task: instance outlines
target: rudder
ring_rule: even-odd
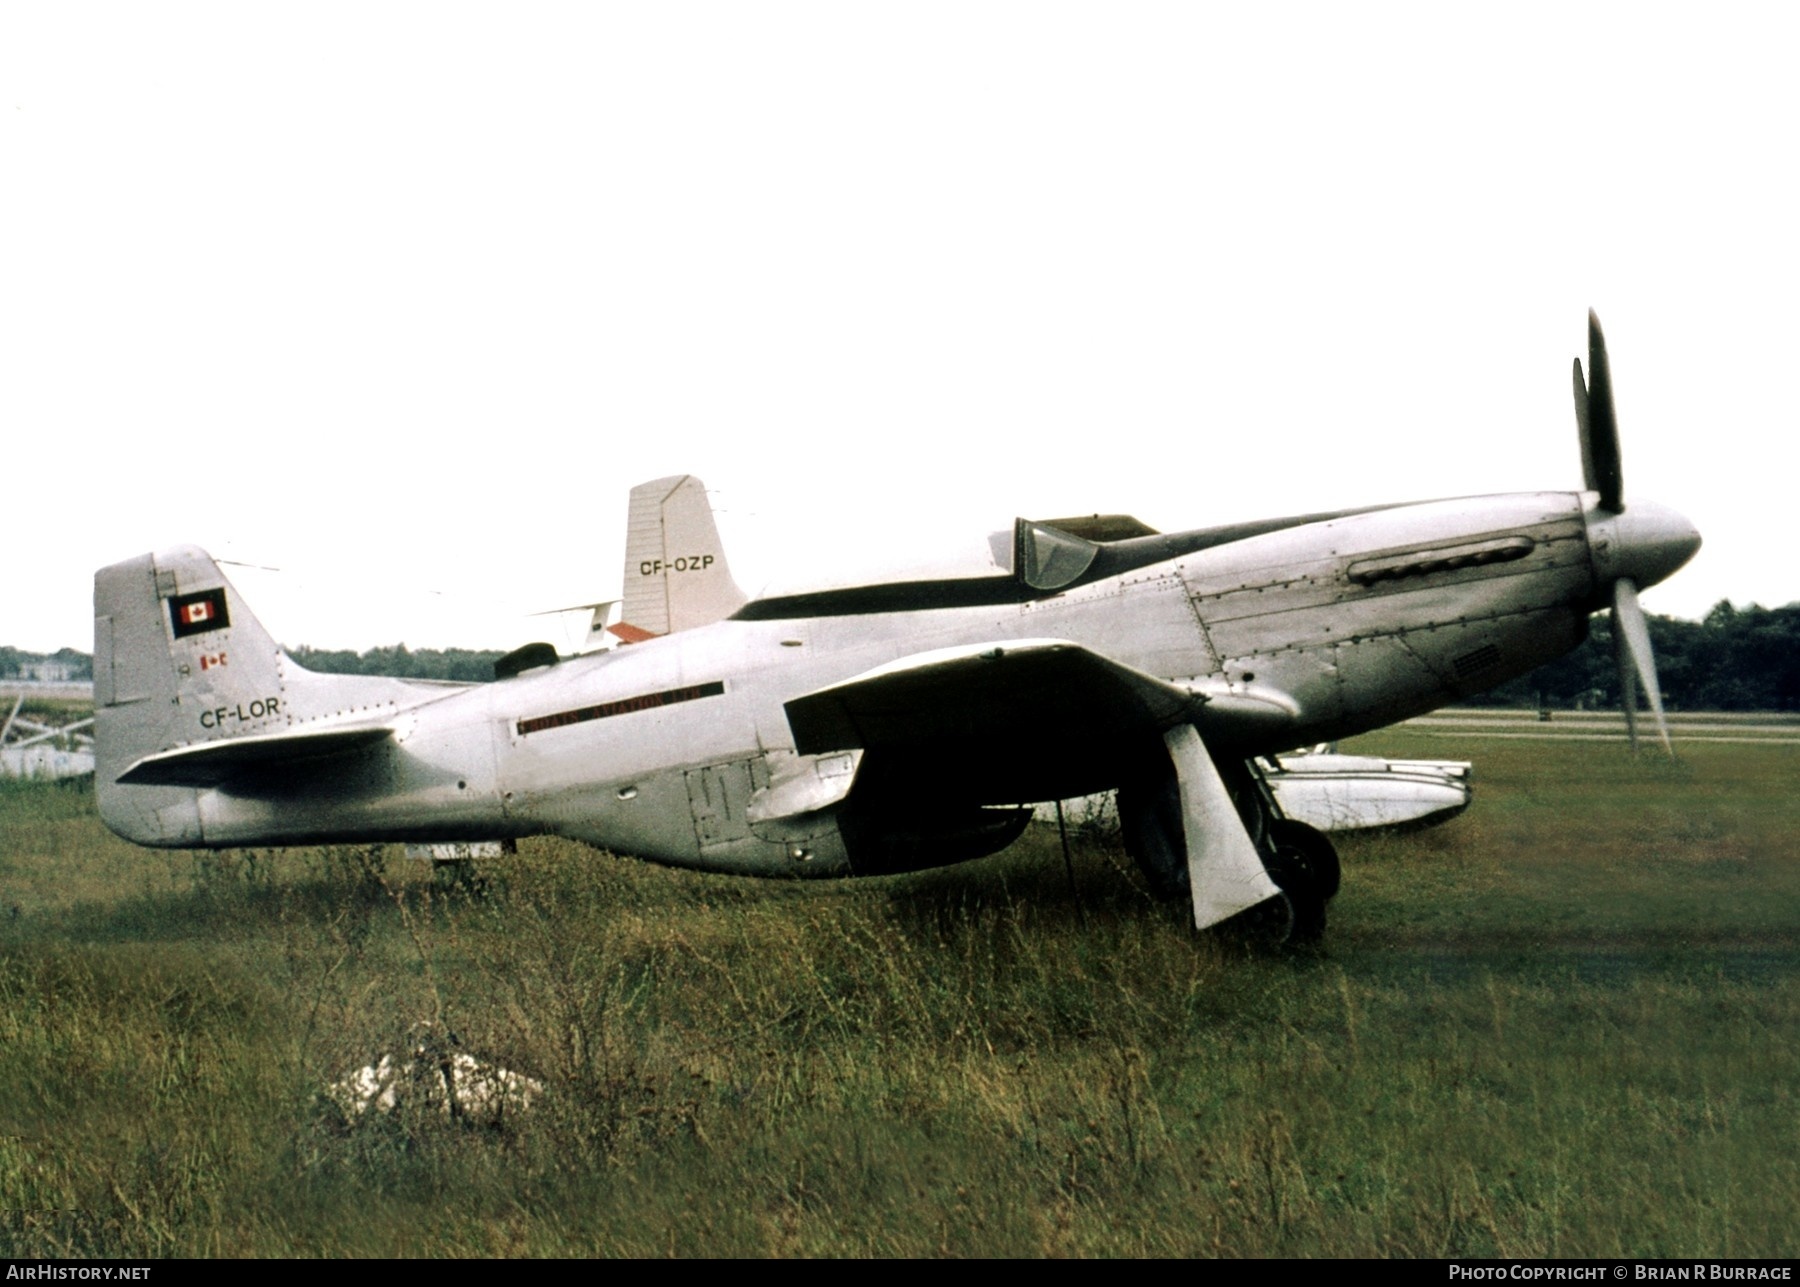
[[[748,600],[731,576],[704,484],[696,476],[680,474],[636,485],[630,492],[621,620],[612,630],[628,643],[707,625],[730,616]]]
[[[137,842],[164,845],[200,844],[202,840],[195,790],[187,787],[120,787],[116,779],[141,757],[182,745],[279,727],[287,712],[279,650],[209,555],[196,547],[184,546],[140,556],[102,569],[95,576],[96,781],[102,818],[114,831]]]
[[[146,757],[221,741],[295,733],[312,728],[375,723],[428,695],[396,679],[315,674],[296,664],[270,636],[211,557],[198,547],[182,545],[101,568],[95,578],[96,791],[102,820],[119,835],[140,844],[178,848],[205,844],[198,786],[119,781],[120,777]]]

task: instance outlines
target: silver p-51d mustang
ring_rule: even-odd
[[[1590,314],[1589,382],[1574,368],[1586,490],[1483,496],[1298,516],[1169,534],[1096,519],[1016,522],[1008,566],[976,578],[887,582],[743,601],[714,551],[678,553],[642,573],[651,587],[686,575],[724,578],[711,623],[628,620],[630,646],[560,661],[548,646],[530,646],[501,663],[497,683],[472,687],[311,673],[295,664],[261,627],[210,557],[188,546],[116,563],[96,574],[97,787],[102,818],[118,834],[146,846],[216,847],[349,841],[472,842],[552,833],[673,865],[762,876],[885,875],[994,853],[1022,831],[1033,803],[1117,789],[1126,842],[1156,885],[1188,893],[1201,928],[1244,913],[1278,936],[1316,937],[1339,876],[1328,840],[1282,816],[1246,760],[1379,727],[1490,687],[1575,647],[1593,611],[1611,606],[1625,676],[1641,678],[1660,724],[1660,700],[1637,590],[1678,570],[1700,545],[1692,525],[1664,506],[1625,501],[1603,339]]]

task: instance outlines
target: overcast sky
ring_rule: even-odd
[[[0,8],[0,417],[9,521],[0,644],[90,649],[93,569],[159,546],[191,541],[253,568],[227,569],[279,639],[322,646],[513,646],[547,630],[521,614],[617,593],[628,487],[649,477],[693,471],[709,483],[745,589],[971,548],[1014,517],[1123,510],[1165,530],[1392,500],[1581,485],[1568,370],[1594,306],[1610,339],[1628,492],[1682,509],[1707,540],[1691,567],[1644,597],[1648,610],[1696,617],[1721,598],[1777,605],[1800,598],[1794,529],[1799,198],[1794,20],[1781,7],[1114,4],[927,4],[152,5],[8,4]]]

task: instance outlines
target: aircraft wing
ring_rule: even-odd
[[[817,754],[863,748],[940,796],[945,791],[989,803],[1013,803],[1079,794],[1081,783],[1097,783],[1096,790],[1116,782],[1124,747],[1157,742],[1165,730],[1192,719],[1205,697],[1061,639],[1026,639],[940,649],[916,654],[787,702],[785,708],[800,754]]]
[[[121,784],[152,785],[211,788],[251,771],[325,758],[375,745],[391,737],[392,729],[384,725],[364,726],[235,738],[182,747],[145,756],[131,765],[118,779]]]
[[[950,648],[916,654],[785,703],[786,714],[802,755],[862,749],[859,784],[881,806],[906,810],[946,804],[1013,804],[1065,798],[1117,786],[1152,757],[1168,756],[1176,771],[1196,926],[1213,925],[1278,894],[1200,734],[1230,742],[1292,721],[1298,708],[1280,691],[1205,679],[1190,687],[1170,683],[1066,640],[1035,639]]]

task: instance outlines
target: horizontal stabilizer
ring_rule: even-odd
[[[528,614],[534,616],[548,616],[579,612],[593,613],[594,629],[602,629],[605,615],[619,600],[603,600],[594,602],[572,605],[555,609],[544,610]]]
[[[245,773],[338,755],[381,743],[389,738],[393,730],[384,726],[363,726],[237,738],[189,746],[142,757],[116,779],[122,784],[213,788]]]

